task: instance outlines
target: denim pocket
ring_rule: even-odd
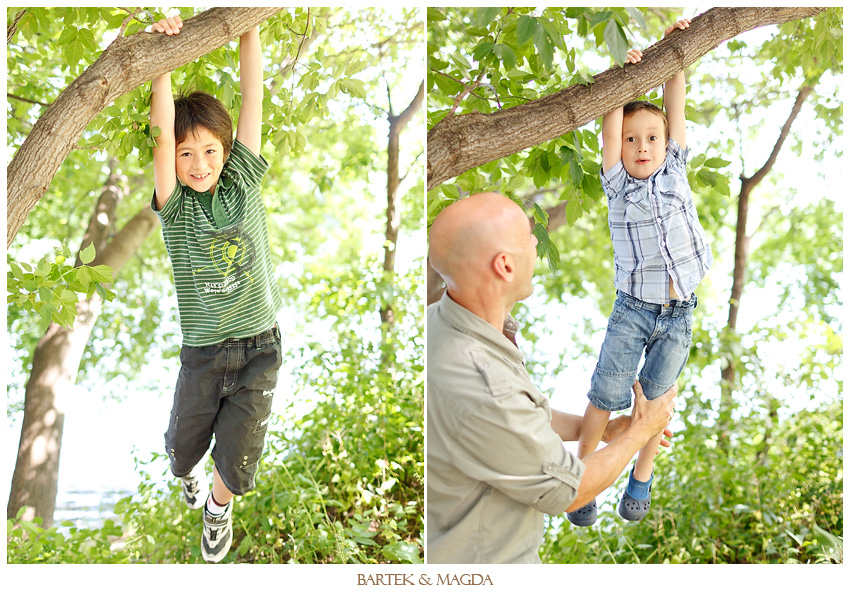
[[[609,318],[609,322],[608,325],[609,329],[614,325],[620,322],[624,316],[628,308],[626,302],[619,295],[615,301],[612,313]]]

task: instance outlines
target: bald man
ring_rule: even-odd
[[[651,438],[664,430],[672,415],[676,386],[659,399],[647,401],[636,383],[633,416],[614,419],[605,431],[607,446],[582,460],[565,449],[562,442],[578,440],[582,418],[550,409],[548,400],[533,384],[525,368],[523,355],[515,343],[517,323],[509,314],[516,303],[531,295],[537,240],[522,209],[510,199],[494,193],[482,193],[457,201],[439,214],[430,228],[430,265],[445,279],[447,292],[427,310],[427,563],[539,563],[538,549],[542,539],[544,514],[556,515],[584,506],[617,479],[633,456]]]

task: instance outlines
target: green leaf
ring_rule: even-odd
[[[481,60],[491,52],[495,46],[495,43],[491,40],[488,39],[478,44],[474,49],[472,53],[474,60],[479,61]],[[439,80],[438,83],[439,86]]]
[[[706,158],[705,154],[700,154],[691,158],[690,163],[690,168],[694,170],[702,166],[705,162]]]
[[[521,15],[517,22],[517,39],[520,46],[527,44],[533,38],[538,26],[536,19],[528,15]]]
[[[571,177],[573,183],[576,187],[580,187],[584,176],[584,172],[581,165],[577,159],[571,159],[569,162],[569,169]]]
[[[714,168],[718,168],[728,166],[731,162],[723,159],[719,157],[714,157],[706,160],[704,164],[707,167]]]
[[[560,263],[560,259],[559,252],[556,245],[550,242],[547,252],[547,260],[549,268],[553,273],[557,273]]]
[[[418,564],[422,562],[419,556],[419,549],[414,545],[404,542],[396,542],[383,547],[382,552],[388,559],[398,561],[405,561],[414,564]]]
[[[506,70],[513,68],[517,65],[517,59],[516,55],[510,47],[504,44],[496,44],[493,49],[494,54],[501,60]]]
[[[501,11],[501,7],[485,7],[477,9],[476,14],[475,25],[478,27],[487,27],[496,17],[500,15]]]
[[[92,242],[87,247],[81,250],[79,254],[81,262],[86,265],[90,263],[95,259],[96,253],[95,247],[94,247]]]
[[[636,21],[638,25],[644,32],[648,31],[647,25],[640,10],[634,7],[625,7],[630,16]]]
[[[15,261],[10,261],[9,264],[11,272],[16,279],[22,279],[24,274],[19,265]]]
[[[609,10],[603,10],[599,12],[592,15],[590,19],[589,27],[592,29],[604,22],[609,21],[609,26],[611,21],[614,21],[614,17],[613,13]]]
[[[91,268],[90,269],[92,280],[102,284],[105,283],[113,283],[113,276],[112,269],[106,265],[99,265]]]
[[[545,227],[539,223],[534,226],[533,232],[538,241],[536,248],[538,258],[542,258],[547,254],[550,243],[549,235]]]
[[[588,73],[580,72],[575,74],[574,80],[578,83],[585,86],[591,85],[594,81],[594,77]]]
[[[360,80],[352,78],[346,78],[339,81],[340,85],[346,92],[355,97],[362,98],[366,97],[365,83]]]
[[[429,23],[443,21],[448,20],[444,13],[437,8],[431,7],[427,7],[427,18]]]
[[[565,213],[568,224],[572,225],[580,218],[583,212],[582,203],[579,199],[574,197],[566,202]]]
[[[715,172],[705,169],[701,169],[696,173],[697,178],[703,185],[708,186],[714,187],[717,183],[717,181],[720,176]]]
[[[534,33],[534,44],[538,54],[549,72],[553,69],[554,47],[545,29],[539,23]]]
[[[714,188],[721,194],[725,196],[729,196],[731,191],[730,190],[729,181],[728,177],[722,175],[718,175],[716,179]]]
[[[541,208],[539,204],[535,203],[533,216],[535,221],[543,226],[547,226],[549,217],[547,212]]]
[[[87,288],[91,282],[90,268],[86,266],[82,266],[77,269],[76,276],[77,281],[85,287]]]
[[[606,43],[611,53],[617,64],[622,66],[625,62],[628,52],[628,42],[621,26],[616,20],[611,20],[605,27],[603,35]]]
[[[458,186],[455,184],[449,183],[445,183],[439,187],[444,196],[451,199],[460,199],[460,192]]]

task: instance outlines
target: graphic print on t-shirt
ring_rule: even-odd
[[[198,280],[198,288],[201,292],[211,294],[225,294],[234,291],[246,280],[253,282],[251,271],[255,258],[255,250],[253,242],[241,224],[229,230],[217,230],[210,234],[208,254],[211,265],[195,270],[194,274],[206,273],[205,278],[216,277],[213,271],[217,272],[220,276],[220,281],[206,281]]]

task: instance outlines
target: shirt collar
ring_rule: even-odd
[[[519,324],[512,316],[508,315],[504,323],[503,332],[499,333],[491,324],[454,301],[446,290],[443,294],[440,303],[440,311],[447,323],[462,333],[474,338],[491,346],[508,358],[521,364],[524,364],[524,355],[516,344],[515,336],[519,329]]]

